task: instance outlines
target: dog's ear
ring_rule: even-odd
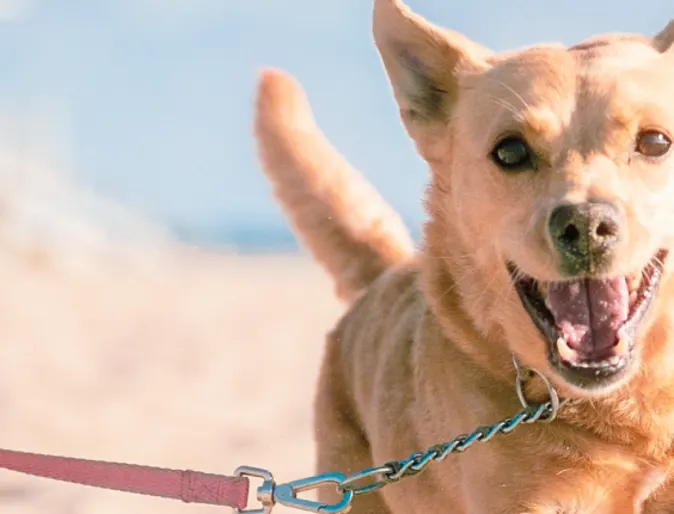
[[[670,20],[666,27],[659,32],[653,39],[653,45],[658,51],[663,53],[668,51],[672,48],[674,41],[674,20]]]
[[[458,95],[459,78],[462,73],[486,69],[490,51],[457,33],[434,26],[412,11],[399,0],[374,0],[373,33],[375,41],[391,83],[405,127],[418,146],[423,146],[423,139],[449,120],[453,106]]]

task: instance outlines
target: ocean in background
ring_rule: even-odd
[[[220,248],[239,253],[293,253],[301,250],[296,237],[287,225],[280,221],[279,223],[248,225],[244,224],[218,227],[214,228],[205,228],[183,227],[176,224],[169,228],[180,241],[190,244],[209,247]],[[407,225],[415,241],[419,241],[421,234],[421,226],[419,222],[412,223],[406,219]]]

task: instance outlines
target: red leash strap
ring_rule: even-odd
[[[72,483],[171,499],[179,499],[187,503],[198,503],[224,506],[242,510],[247,506],[249,481],[245,476],[234,477],[191,471],[180,471],[161,468],[34,454],[0,449],[0,468]]]

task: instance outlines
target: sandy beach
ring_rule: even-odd
[[[3,293],[0,297],[0,446],[13,449],[229,474],[240,464],[267,467],[282,481],[307,476],[313,467],[312,400],[325,334],[342,311],[326,276],[307,257],[287,255],[241,256],[171,249],[172,257],[151,265],[102,261],[88,267],[56,259],[45,253],[8,248],[0,254],[0,271]],[[0,471],[0,510],[5,514],[201,514],[223,509],[81,487]],[[291,512],[279,506],[275,513]]]

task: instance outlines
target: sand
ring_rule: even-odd
[[[344,309],[333,296],[330,281],[308,258],[300,256],[240,256],[191,253],[153,265],[99,264],[89,267],[33,252],[3,250],[0,254],[0,335],[0,447],[22,450],[230,474],[239,464],[268,467],[281,482],[313,474],[312,402],[325,334]],[[0,471],[0,511],[4,514],[194,514],[224,511],[220,508],[97,490]],[[279,506],[274,513],[292,512]]]

